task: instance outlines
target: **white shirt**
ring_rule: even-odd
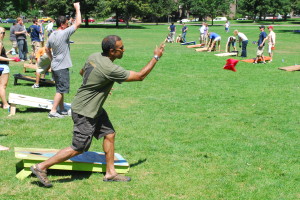
[[[244,34],[240,32],[239,31],[238,36],[242,41],[245,41],[249,39],[244,35],[246,34]]]
[[[268,44],[272,46],[276,45],[275,44],[276,35],[275,34],[273,31],[271,31],[268,36],[268,40],[269,40]]]
[[[200,34],[204,34],[206,26],[204,25],[202,25],[199,30],[200,30]]]
[[[53,22],[50,22],[50,23],[45,26],[45,27],[48,32],[53,30],[53,24],[54,26]]]

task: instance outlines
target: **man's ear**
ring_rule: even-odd
[[[114,49],[110,49],[109,52],[109,56],[112,55],[114,55],[115,51]]]

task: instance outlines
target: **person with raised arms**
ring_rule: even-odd
[[[93,54],[88,58],[80,72],[83,77],[82,85],[79,88],[72,104],[72,118],[74,123],[72,145],[61,150],[55,155],[44,162],[33,165],[30,169],[39,179],[42,184],[46,187],[51,187],[52,185],[47,176],[47,169],[54,165],[65,161],[88,150],[90,147],[93,136],[97,139],[104,137],[103,142],[103,147],[106,158],[106,173],[103,179],[106,182],[116,181],[127,182],[131,180],[131,178],[117,174],[114,165],[114,153],[115,130],[103,106],[115,82],[120,83],[124,82],[143,81],[152,70],[163,54],[164,48],[164,44],[162,44],[154,50],[154,55],[148,63],[138,72],[126,70],[123,68],[113,63],[117,59],[121,59],[125,50],[123,43],[120,37],[115,35],[109,35],[102,40],[102,53],[98,52]]]

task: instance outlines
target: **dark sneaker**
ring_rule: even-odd
[[[106,182],[127,182],[131,181],[131,178],[127,176],[123,176],[118,174],[116,176],[109,178],[105,178],[104,176],[103,181]]]
[[[46,187],[51,187],[53,186],[49,180],[48,179],[47,175],[47,171],[40,170],[37,165],[38,164],[31,166],[30,169],[31,170],[33,174],[35,174],[41,183]]]
[[[64,118],[64,115],[59,114],[58,112],[52,113],[51,112],[48,114],[48,118]]]

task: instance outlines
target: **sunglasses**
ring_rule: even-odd
[[[5,35],[5,32],[0,32],[1,34]]]

